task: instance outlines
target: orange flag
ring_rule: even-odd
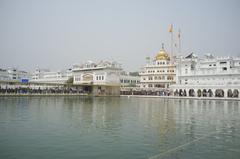
[[[169,33],[171,33],[173,32],[173,26],[172,23],[169,27],[169,31],[168,29]]]

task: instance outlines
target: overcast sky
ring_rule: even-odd
[[[161,47],[161,43],[165,43],[166,50],[170,52],[170,36],[168,32],[168,27],[172,22],[175,36],[180,27],[182,34],[182,51],[184,55],[193,52],[201,56],[206,53],[211,53],[217,56],[240,56],[240,0],[234,0],[150,0],[43,0],[0,0],[0,67],[5,68],[11,66],[30,71],[37,67],[42,68],[48,68],[52,70],[66,69],[70,67],[75,63],[80,63],[89,60],[95,61],[104,60],[114,60],[120,62],[125,70],[130,71],[135,71],[145,64],[145,56],[154,57]]]

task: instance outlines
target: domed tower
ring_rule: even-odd
[[[164,48],[164,44],[162,44],[162,48],[158,53],[155,58],[156,64],[158,65],[164,63],[164,64],[169,62],[170,61],[170,57],[169,56],[165,50]]]
[[[146,90],[150,90],[159,94],[163,93],[164,96],[165,94],[165,93],[169,92],[169,86],[172,84],[176,83],[176,74],[175,72],[176,66],[170,62],[171,58],[169,54],[165,51],[164,46],[164,44],[162,44],[162,48],[161,49],[154,58],[153,63],[149,63],[150,58],[145,59],[149,62],[143,67],[143,71],[141,72],[140,73],[141,78],[140,85],[141,88]]]

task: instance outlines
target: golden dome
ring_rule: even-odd
[[[161,49],[158,53],[156,57],[156,60],[169,60],[170,59],[167,53],[164,49]]]

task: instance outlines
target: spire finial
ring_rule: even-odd
[[[164,50],[164,43],[162,43],[162,50]]]

